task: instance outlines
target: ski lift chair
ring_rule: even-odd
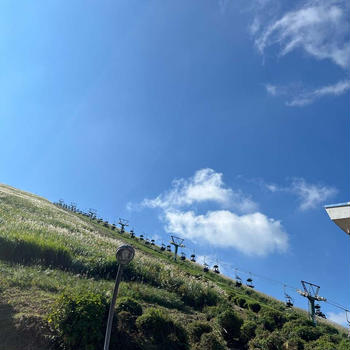
[[[166,247],[164,243],[163,242],[160,248],[161,251],[165,251],[166,249]]]
[[[246,281],[247,283],[246,284],[248,287],[253,289],[254,288],[253,281],[253,280],[250,276]]]
[[[184,252],[181,252],[181,256],[180,259],[184,261],[185,259],[186,261],[186,256]]]
[[[217,264],[213,266],[213,272],[218,273],[216,274],[220,274],[219,267]]]
[[[241,287],[242,286],[242,282],[241,278],[237,275],[235,278],[236,280],[235,284],[237,287]]]
[[[154,246],[155,244],[155,240],[153,238],[151,241],[151,245]]]
[[[142,233],[140,236],[140,241],[143,241],[144,239],[144,235]]]
[[[166,250],[169,252],[171,252],[171,246],[169,245],[167,245]]]
[[[196,262],[195,255],[196,254],[192,254],[190,260],[192,262]]]
[[[287,308],[291,308],[295,305],[294,304],[291,297],[288,295],[286,295],[286,303],[285,303]]]
[[[209,266],[206,262],[205,264],[204,262],[203,267],[204,265],[203,270],[205,272],[209,272]]]

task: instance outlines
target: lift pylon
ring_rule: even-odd
[[[304,297],[308,298],[309,306],[309,316],[314,325],[316,325],[316,318],[315,301],[326,301],[326,298],[319,296],[318,294],[320,287],[320,286],[305,281],[301,281],[304,290],[297,290],[298,293]]]
[[[172,235],[170,244],[174,245],[174,258],[175,262],[177,260],[177,256],[178,248],[181,247],[181,248],[186,247],[183,244],[184,239],[177,237]]]
[[[119,219],[119,223],[118,223],[121,227],[120,234],[123,234],[125,231],[125,227],[129,226],[129,224],[128,220],[120,218]]]

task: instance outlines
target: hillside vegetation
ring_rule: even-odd
[[[136,251],[135,259],[125,270],[119,292],[110,349],[180,349],[250,349],[277,350],[281,349],[310,350],[349,350],[350,343],[343,331],[321,321],[316,328],[308,320],[304,312],[288,308],[284,304],[246,287],[236,287],[234,281],[212,272],[204,273],[200,266],[189,261],[174,262],[171,254],[120,231],[112,225],[63,208],[37,196],[0,184],[0,350],[50,349],[85,350],[102,349],[108,309],[117,268],[115,260],[116,247],[126,243],[133,245]]]

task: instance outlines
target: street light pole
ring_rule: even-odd
[[[109,310],[107,325],[106,330],[104,346],[104,350],[109,350],[110,339],[113,319],[115,305],[117,297],[119,285],[120,283],[124,267],[125,266],[130,263],[133,258],[135,253],[134,248],[128,245],[123,245],[117,249],[116,256],[118,264],[119,264],[116,279],[112,298]]]

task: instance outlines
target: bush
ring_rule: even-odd
[[[117,299],[116,309],[117,313],[124,311],[128,312],[132,315],[134,316],[138,316],[142,315],[142,306],[135,300],[129,297],[123,297],[118,300]]]
[[[261,309],[261,305],[257,302],[248,302],[248,308],[252,311],[256,313],[258,313]]]
[[[321,334],[318,328],[314,326],[309,326],[304,325],[297,327],[295,330],[295,334],[299,337],[307,342],[314,341],[312,340],[317,340],[320,336]]]
[[[92,350],[103,347],[104,334],[106,325],[106,321],[108,309],[108,301],[104,296],[88,291],[72,294],[65,293],[59,296],[53,307],[51,312],[48,317],[48,322],[57,333],[65,348],[75,350]]]
[[[247,302],[245,298],[241,297],[236,297],[235,300],[235,304],[243,308],[246,308],[247,306]]]
[[[208,287],[203,287],[201,283],[192,282],[191,283],[183,284],[175,291],[181,295],[181,299],[185,304],[198,309],[202,309],[205,306],[211,306],[216,305],[219,300],[219,297],[216,291]]]
[[[281,312],[269,309],[265,309],[261,312],[261,316],[260,321],[264,329],[265,329],[271,332],[275,330],[276,329],[281,328],[286,321],[285,317]]]
[[[271,333],[264,331],[266,332],[262,332],[258,335],[249,343],[251,347],[255,349],[255,348],[267,350],[282,350],[285,339],[284,338],[279,331],[275,331]]]
[[[245,321],[242,325],[240,329],[240,339],[241,343],[246,344],[252,339],[255,337],[256,322],[251,320],[249,321]]]
[[[212,331],[212,327],[208,324],[210,323],[196,321],[190,324],[189,329],[189,333],[193,342],[196,343],[200,342],[200,341],[202,334],[211,332]]]
[[[159,310],[154,308],[150,308],[141,316],[137,318],[136,323],[137,327],[150,342],[154,345],[156,345],[161,349],[185,350],[188,349],[188,344],[187,335],[183,328],[176,324]]]
[[[215,334],[211,333],[205,333],[201,336],[201,340],[199,345],[199,349],[211,350],[225,350],[226,348],[224,345],[218,338]]]
[[[218,316],[218,321],[219,325],[223,328],[222,334],[224,338],[226,341],[231,342],[236,339],[239,338],[240,334],[240,329],[243,323],[242,319],[236,315],[234,311],[232,309],[228,309],[228,310],[224,312]]]

